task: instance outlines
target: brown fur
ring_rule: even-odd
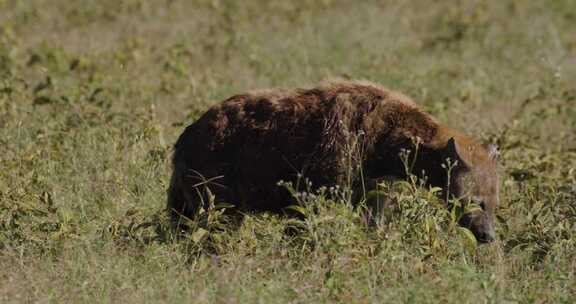
[[[478,199],[484,204],[485,211],[469,216],[466,223],[480,239],[493,236],[493,212],[499,202],[495,164],[487,149],[470,138],[445,126],[423,111],[408,97],[368,82],[332,81],[311,89],[256,91],[233,96],[212,108],[184,131],[175,145],[174,168],[169,194],[168,208],[174,213],[190,217],[206,202],[206,187],[216,196],[217,200],[234,204],[242,209],[257,210],[280,210],[290,204],[290,197],[285,189],[277,185],[278,180],[295,181],[300,173],[316,186],[345,185],[354,182],[360,170],[370,178],[389,176],[405,177],[406,173],[398,154],[403,149],[414,149],[414,141],[420,142],[414,169],[415,173],[425,172],[430,185],[441,187],[453,196],[466,196]],[[446,170],[441,166],[448,157],[460,162],[453,174],[448,183]]]

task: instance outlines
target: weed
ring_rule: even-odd
[[[576,144],[574,29],[574,0],[536,1],[326,1],[200,1],[0,1],[0,278],[0,303],[31,302],[220,302],[453,302],[530,302],[571,303],[576,298]],[[349,204],[353,194],[347,189],[309,189],[302,183],[292,187],[304,220],[270,214],[244,214],[242,222],[228,215],[222,202],[209,202],[210,208],[187,223],[189,232],[175,231],[164,213],[171,147],[183,127],[199,117],[211,105],[231,95],[254,88],[305,86],[331,76],[367,79],[406,93],[451,127],[501,145],[501,204],[496,225],[498,242],[477,247],[467,231],[455,224],[468,203],[455,201],[456,208],[445,208],[437,189],[423,188],[418,180],[380,182],[361,191],[363,204],[382,205],[383,217],[374,225],[368,225],[363,210]],[[286,233],[294,226],[298,233]]]

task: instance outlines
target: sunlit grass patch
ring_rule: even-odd
[[[381,2],[317,1],[279,2],[181,1],[0,1],[0,272],[0,303],[38,302],[219,302],[378,302],[574,302],[576,291],[576,188],[576,126],[574,1],[533,1],[445,2],[413,1]],[[306,215],[301,219],[271,214],[245,214],[241,221],[225,212],[219,203],[189,223],[188,232],[174,231],[165,213],[171,146],[183,127],[198,118],[209,106],[233,94],[256,88],[305,86],[333,76],[369,79],[410,95],[441,121],[489,142],[498,142],[502,153],[500,162],[502,203],[497,213],[497,242],[487,245],[475,245],[434,191],[411,180],[384,184],[366,193],[366,203],[386,201],[381,221],[370,225],[363,210],[350,202],[351,193],[339,194],[297,188],[302,195],[297,211]]]

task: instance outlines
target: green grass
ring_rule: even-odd
[[[0,303],[32,302],[203,303],[343,302],[570,303],[576,301],[576,4],[572,0],[528,1],[338,1],[143,1],[82,1],[0,0]],[[233,94],[255,88],[308,86],[334,75],[371,80],[410,95],[439,119],[480,139],[499,143],[502,151],[501,164],[502,205],[498,211],[497,243],[475,247],[443,208],[436,207],[428,190],[408,187],[400,192],[398,208],[382,226],[372,229],[363,224],[362,217],[347,204],[322,194],[307,199],[319,207],[304,223],[267,214],[250,215],[238,226],[215,211],[205,214],[193,232],[178,239],[170,230],[164,212],[171,146],[185,126],[200,116],[209,106]],[[285,233],[295,227],[297,234]]]

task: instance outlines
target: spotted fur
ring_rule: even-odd
[[[442,124],[425,112],[408,97],[370,82],[337,80],[323,83],[314,88],[289,90],[261,90],[233,96],[213,107],[183,132],[176,143],[173,160],[174,169],[169,191],[168,208],[174,216],[181,215],[190,217],[207,202],[206,189],[216,196],[217,200],[231,203],[244,210],[263,210],[280,211],[292,202],[288,192],[277,184],[279,180],[296,181],[300,175],[306,177],[315,186],[349,185],[357,182],[360,172],[370,179],[386,176],[407,177],[399,153],[404,149],[416,150],[414,144],[418,143],[418,151],[414,167],[414,173],[425,172],[429,185],[440,187],[453,196],[468,196],[480,200],[485,210],[466,219],[464,225],[469,226],[478,238],[488,240],[493,238],[493,214],[498,202],[498,186],[493,148],[488,149],[470,138]],[[443,166],[447,158],[460,161],[450,181]]]

